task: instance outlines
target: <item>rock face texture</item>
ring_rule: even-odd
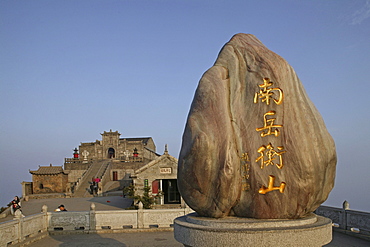
[[[312,212],[325,201],[334,185],[336,162],[335,145],[318,111],[308,97],[294,70],[283,58],[266,48],[255,36],[248,34],[237,34],[223,47],[214,65],[202,76],[195,94],[184,132],[178,167],[178,184],[180,192],[187,204],[201,216],[218,218],[228,216],[236,216],[265,219],[294,219],[303,217]]]

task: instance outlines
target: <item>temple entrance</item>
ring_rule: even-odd
[[[109,148],[108,151],[108,158],[110,159],[115,158],[115,150],[113,148]]]
[[[180,194],[177,187],[177,180],[175,179],[163,179],[162,182],[163,189],[164,195],[164,204],[179,204],[180,202]]]

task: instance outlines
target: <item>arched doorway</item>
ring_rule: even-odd
[[[109,159],[114,158],[115,158],[115,150],[113,148],[109,148],[108,151],[108,157]]]

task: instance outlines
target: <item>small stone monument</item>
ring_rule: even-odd
[[[83,163],[88,163],[88,159],[87,158],[90,153],[86,150],[85,149],[82,153],[82,155],[84,158],[83,159]]]
[[[248,34],[237,34],[223,47],[214,65],[201,78],[193,100],[184,133],[178,166],[178,187],[184,200],[196,213],[175,219],[175,238],[186,246],[265,246],[273,244],[275,246],[321,246],[331,241],[331,221],[311,213],[326,200],[334,185],[336,162],[336,154],[334,142],[327,130],[321,116],[307,95],[293,68],[281,57],[268,49],[254,36]]]

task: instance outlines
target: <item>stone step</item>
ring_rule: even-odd
[[[78,189],[73,195],[73,197],[87,197],[91,196],[89,189],[92,181],[92,178],[100,177],[104,171],[105,169],[109,164],[107,161],[99,161],[101,162],[96,162],[92,163],[90,168],[89,170],[84,176]]]

